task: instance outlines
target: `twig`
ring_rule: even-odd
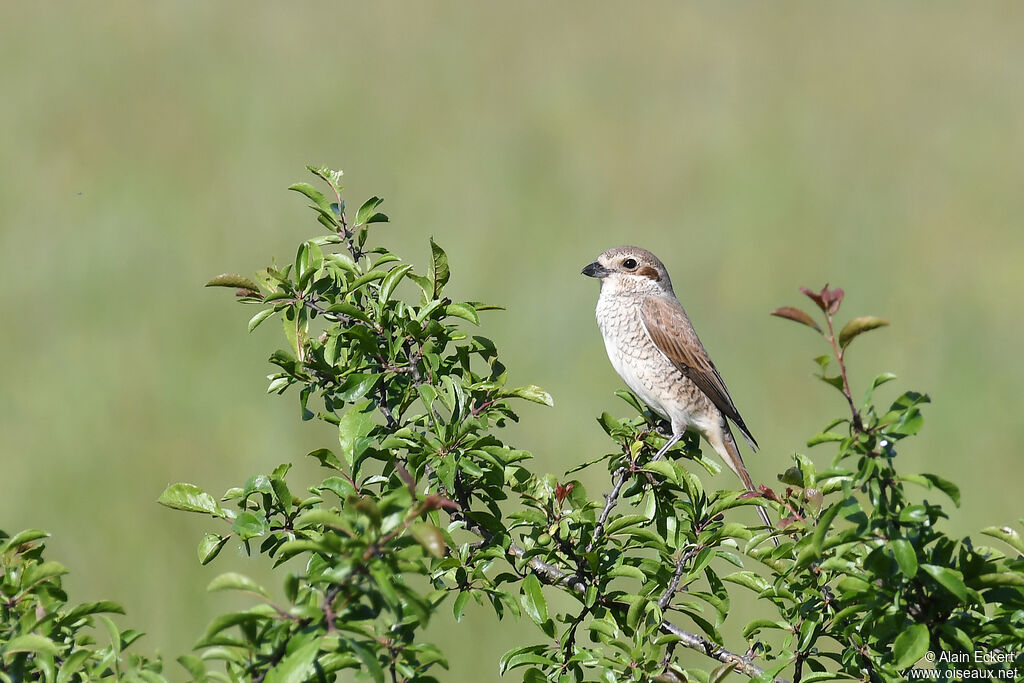
[[[764,675],[764,670],[755,664],[752,658],[732,652],[700,635],[689,632],[667,621],[661,622],[660,629],[679,638],[679,643],[688,648],[704,654],[725,664],[735,663],[736,670],[753,679],[759,678]],[[542,581],[549,585],[566,587],[578,597],[584,598],[588,584],[578,576],[566,572],[537,558],[530,558],[526,563]],[[465,517],[458,515],[467,525],[466,529],[490,542],[495,538],[492,533]],[[514,543],[510,543],[506,552],[510,559],[525,558],[526,551]],[[605,605],[610,607],[623,610],[627,608],[626,603],[612,602]],[[786,679],[777,677],[774,683],[791,683]]]
[[[658,601],[659,608],[664,611],[671,602],[678,589],[679,583],[689,557],[689,553],[687,553],[677,559],[676,568],[672,580]]]
[[[614,473],[615,482],[612,490],[606,497],[606,504],[600,516],[591,539],[586,548],[585,553],[591,552],[603,534],[606,521],[616,503],[622,487],[633,469],[635,463],[631,461],[628,465],[620,466]],[[673,435],[651,459],[650,463],[659,460],[672,446],[680,440],[683,434]]]
[[[378,385],[378,396],[377,407],[385,418],[387,422],[387,428],[390,430],[396,430],[399,424],[389,407],[388,407],[386,399],[386,388],[383,382]]]
[[[864,428],[860,414],[854,404],[844,362],[844,353],[839,347],[837,343],[833,325],[832,316],[829,312],[825,316],[829,333],[829,341],[832,347],[839,366],[843,387],[843,393],[848,403],[852,415],[853,427],[858,432],[863,432]]]
[[[629,468],[625,466],[621,466],[614,473],[615,482],[611,491],[606,497],[606,502],[593,533],[592,537],[585,550],[586,554],[592,552],[596,544],[600,539],[604,531],[605,525],[610,514],[617,501],[617,499],[624,484],[630,473]]]

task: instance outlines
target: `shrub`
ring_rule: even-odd
[[[174,484],[159,497],[163,505],[210,516],[217,526],[199,542],[199,561],[209,564],[229,541],[272,558],[280,572],[286,603],[275,603],[266,589],[239,573],[221,574],[209,588],[247,591],[259,599],[252,608],[215,618],[192,654],[178,659],[195,680],[328,681],[346,669],[376,681],[433,681],[442,679],[448,656],[422,637],[422,629],[441,608],[460,619],[469,600],[492,607],[498,619],[524,615],[538,627],[537,642],[511,648],[497,666],[528,681],[719,681],[732,671],[756,679],[897,681],[928,652],[1016,653],[1024,639],[1024,541],[1009,527],[982,530],[1012,548],[1010,556],[942,531],[942,499],[960,505],[957,486],[938,475],[898,472],[896,445],[921,430],[927,396],[907,390],[883,408],[874,396],[894,375],[873,378],[862,401],[853,399],[845,353],[857,336],[887,323],[876,317],[856,317],[836,332],[842,289],[803,290],[819,310],[819,319],[791,306],[773,312],[820,333],[829,352],[815,359],[822,379],[841,394],[845,413],[807,443],[837,449],[827,468],[798,453],[776,487],[752,492],[707,489],[698,472],[720,467],[702,456],[696,437],[687,437],[658,461],[652,457],[665,442],[664,425],[631,394],[619,390],[624,418],[605,413],[598,420],[609,439],[608,450],[559,476],[533,472],[529,453],[504,442],[499,435],[520,400],[552,405],[551,396],[536,386],[509,386],[494,343],[472,332],[490,305],[445,296],[450,270],[446,254],[432,239],[430,268],[421,273],[369,238],[377,223],[388,221],[374,196],[350,217],[342,199],[341,172],[310,168],[329,194],[303,182],[290,188],[307,197],[326,233],[301,244],[292,263],[247,277],[223,274],[208,284],[236,289],[239,301],[259,307],[248,327],[280,321],[286,347],[273,353],[269,392],[297,396],[302,420],[322,420],[337,426],[338,442],[307,454],[323,465],[323,480],[298,486],[288,481],[289,463],[229,490],[218,500],[195,484]],[[3,680],[86,680],[129,670],[134,677],[157,678],[160,661],[126,657],[122,651],[135,637],[100,615],[116,644],[98,651],[80,632],[98,611],[118,611],[110,602],[64,612],[58,577],[29,580],[30,566],[46,567],[35,537],[4,545],[4,608],[0,634]],[[763,605],[763,616],[745,625],[742,642],[726,643],[721,632],[734,596]],[[571,474],[586,467],[606,467],[609,493],[594,497]],[[734,509],[762,505],[780,520],[773,530],[747,525]],[[677,655],[686,648],[708,656],[704,669],[682,665]],[[1008,654],[1003,662],[972,665],[993,675],[1010,675],[1014,666]],[[935,669],[962,670],[965,664],[938,659]],[[548,601],[558,591],[573,600]],[[63,675],[74,659],[79,672]]]

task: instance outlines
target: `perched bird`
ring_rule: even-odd
[[[599,279],[601,287],[595,314],[611,364],[629,388],[656,413],[671,423],[672,436],[656,457],[660,456],[679,440],[687,429],[699,432],[748,490],[756,490],[738,449],[729,424],[730,419],[755,452],[757,444],[738,411],[720,375],[698,337],[684,309],[676,297],[666,268],[653,253],[634,246],[622,246],[606,251],[582,270],[582,274]],[[757,511],[768,528],[772,525],[764,508],[758,506]]]

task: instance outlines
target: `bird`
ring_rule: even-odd
[[[620,246],[608,250],[582,269],[581,274],[600,280],[600,292],[596,309],[596,316],[610,363],[630,390],[655,413],[670,423],[672,435],[655,456],[659,458],[690,430],[698,432],[749,491],[757,491],[741,456],[730,425],[734,424],[754,452],[759,447],[736,407],[720,374],[700,340],[684,308],[676,297],[668,271],[660,259],[649,251],[635,246]],[[773,526],[764,508],[757,505],[760,518],[770,530]]]

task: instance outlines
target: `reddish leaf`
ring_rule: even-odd
[[[821,333],[821,329],[811,316],[802,310],[794,307],[784,306],[772,311],[771,315],[791,320],[802,324],[812,328]]]
[[[415,495],[416,482],[412,476],[404,466],[400,463],[395,463],[395,470],[399,477],[406,485],[411,494]]]
[[[828,289],[827,284],[821,294],[823,301],[826,305],[829,313],[834,315],[838,310],[842,301],[844,296],[844,291],[840,288]]]
[[[827,312],[827,307],[825,304],[821,293],[816,293],[805,287],[801,287],[800,291],[810,298],[823,312]],[[826,285],[822,291],[827,290],[827,283]]]
[[[555,496],[558,503],[561,504],[574,488],[575,484],[573,482],[566,485],[560,484],[556,484]]]
[[[776,525],[777,528],[784,529],[789,526],[796,523],[800,519],[796,516],[792,515],[779,520],[779,521]]]

